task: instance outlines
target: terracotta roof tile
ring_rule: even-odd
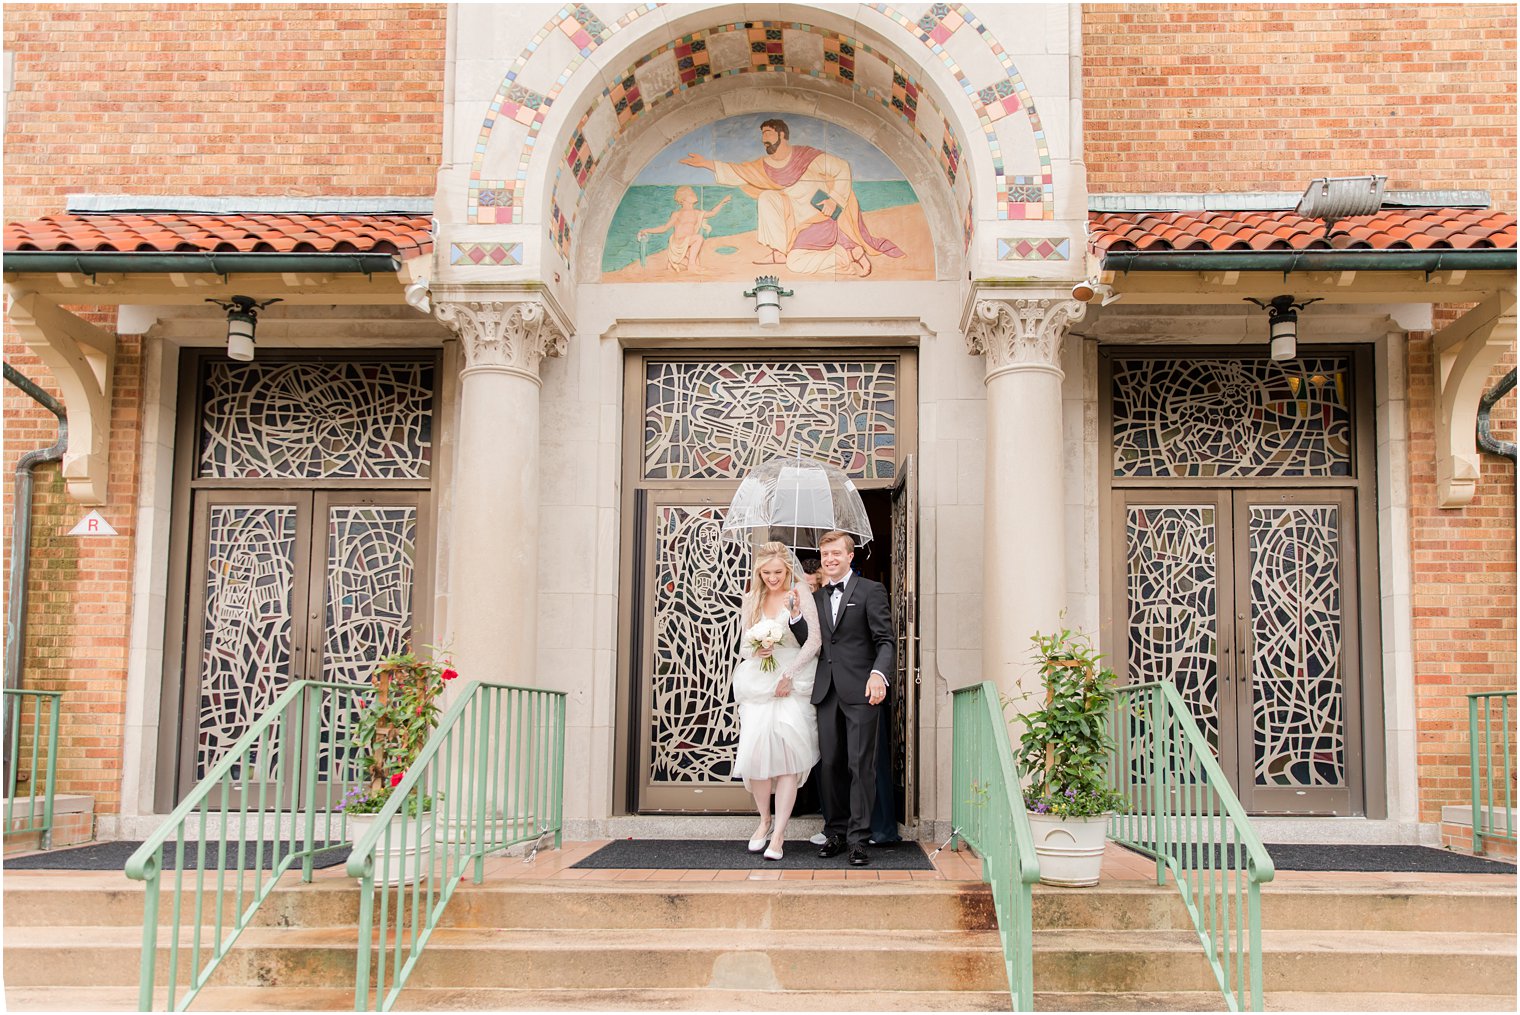
[[[1127,251],[1368,249],[1372,250],[1516,248],[1515,214],[1487,209],[1433,208],[1408,209],[1388,208],[1371,215],[1336,221],[1327,238],[1324,223],[1292,212],[1097,212],[1089,214],[1090,241],[1097,252]]]
[[[4,231],[5,251],[200,252],[307,252],[392,253],[408,259],[431,251],[432,245],[429,216],[410,214],[373,215],[223,214],[164,213],[63,214],[31,222],[6,224]]]

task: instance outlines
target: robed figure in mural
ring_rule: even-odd
[[[758,240],[770,252],[763,264],[785,264],[788,269],[801,273],[835,272],[866,277],[872,272],[871,253],[900,258],[905,253],[890,240],[871,235],[854,193],[849,162],[810,146],[790,144],[790,130],[783,119],[768,119],[761,124],[760,135],[766,156],[746,162],[721,162],[691,152],[680,163],[713,172],[717,184],[740,188],[758,202]]]

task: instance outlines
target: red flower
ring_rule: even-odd
[[[390,784],[392,788],[396,787],[403,779],[403,773],[396,773],[391,776],[391,780]]]
[[[423,715],[424,711],[424,706],[420,705],[417,708],[417,715]]]
[[[446,681],[455,679],[458,677],[458,673],[452,668],[446,668],[441,672],[442,679]]]

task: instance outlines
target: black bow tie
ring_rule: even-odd
[[[827,583],[825,586],[825,590],[831,595],[836,592],[843,592],[846,582],[840,581],[841,582]]]

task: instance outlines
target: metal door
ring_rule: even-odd
[[[1243,804],[1254,814],[1350,814],[1361,799],[1360,712],[1358,633],[1350,618],[1357,617],[1353,496],[1352,491],[1199,490],[1183,491],[1125,491],[1118,497],[1113,545],[1122,548],[1118,622],[1123,625],[1125,649],[1112,663],[1127,683],[1169,680],[1177,685]]]
[[[896,673],[890,689],[892,730],[891,754],[895,784],[902,787],[903,797],[901,820],[910,827],[916,820],[918,812],[917,752],[918,708],[921,681],[918,663],[917,594],[917,507],[915,463],[912,457],[907,455],[891,492],[891,545],[890,594],[896,640]]]

